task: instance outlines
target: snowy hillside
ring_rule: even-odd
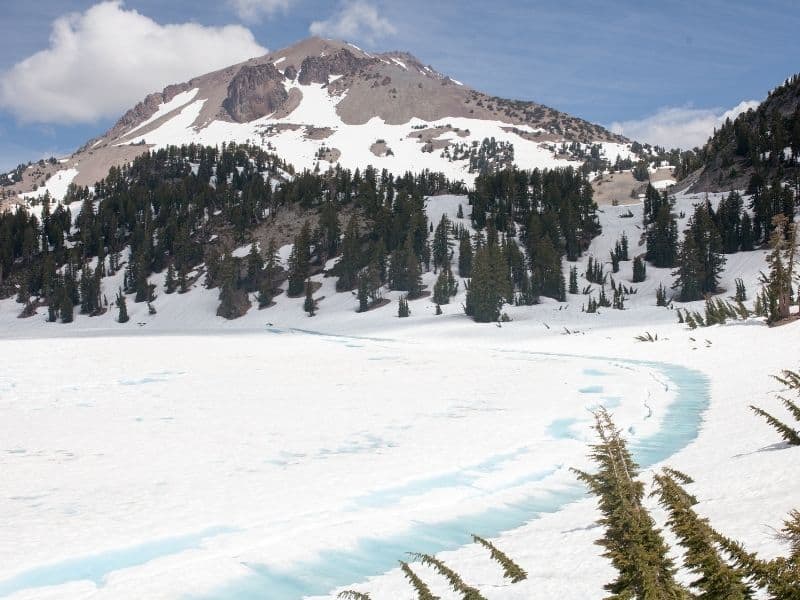
[[[306,317],[300,300],[276,296],[277,305],[230,322],[214,316],[218,292],[197,286],[185,296],[158,294],[154,316],[143,305],[131,304],[131,323],[115,324],[112,312],[65,325],[45,323],[42,316],[19,320],[13,298],[0,302],[0,325],[8,338],[2,342],[5,370],[0,380],[6,424],[1,460],[5,474],[0,512],[13,542],[1,547],[0,594],[16,600],[54,598],[332,598],[336,590],[356,588],[379,600],[415,598],[396,565],[410,551],[436,553],[490,600],[599,597],[612,572],[597,547],[596,509],[568,468],[586,466],[592,407],[607,406],[630,441],[648,479],[656,466],[668,464],[692,474],[699,512],[727,534],[767,557],[786,551],[772,533],[800,497],[793,471],[798,452],[785,446],[747,408],[752,401],[773,407],[778,386],[768,375],[790,366],[797,324],[769,330],[759,321],[692,331],[676,323],[675,311],[655,306],[655,287],[671,280],[668,270],[651,269],[625,311],[580,312],[585,296],[528,307],[506,307],[511,323],[477,325],[462,314],[463,290],[439,317],[428,299],[411,301],[411,318],[396,318],[396,292],[385,292],[391,304],[359,315],[352,294],[335,292],[332,278],[315,277],[321,285],[318,316]],[[624,230],[636,254],[641,207],[606,207],[600,215],[604,231],[585,255],[606,256]],[[510,585],[482,547],[469,543],[468,532],[488,536],[530,573],[528,581]],[[764,254],[753,252],[729,256],[723,286],[740,276],[753,291]],[[463,197],[430,197],[426,209],[433,223],[446,212],[454,221]],[[441,598],[457,598],[438,574],[416,563],[413,568]],[[675,209],[687,212],[700,197],[682,196]],[[633,339],[646,330],[659,337],[654,344]],[[629,279],[629,262],[619,271],[620,282]],[[37,355],[50,364],[44,375]],[[665,515],[650,502],[661,524]],[[103,282],[112,291],[120,282]]]

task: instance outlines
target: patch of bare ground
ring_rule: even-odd
[[[326,139],[334,133],[334,129],[329,127],[322,127],[306,126],[305,131],[305,139],[314,140],[321,140]]]
[[[531,132],[522,130],[516,127],[501,127],[504,131],[515,134],[525,140],[536,142],[549,142],[553,143],[562,141],[563,137],[544,131],[535,131]]]
[[[387,155],[391,150],[384,140],[378,140],[370,146],[370,150],[375,156],[379,157],[383,157]]]
[[[336,148],[328,148],[326,147],[321,149],[318,156],[319,160],[326,161],[330,163],[336,163],[340,159],[341,155],[341,151]]]

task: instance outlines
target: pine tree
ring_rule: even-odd
[[[664,307],[668,305],[667,296],[667,291],[663,284],[659,284],[659,286],[656,291],[656,305]]]
[[[702,299],[705,294],[716,293],[720,276],[726,260],[721,252],[721,239],[712,218],[707,204],[696,205],[694,214],[690,220],[679,251],[678,267],[674,274],[676,278],[673,288],[680,290],[679,299],[684,302]]]
[[[633,272],[632,281],[635,283],[639,283],[645,281],[646,277],[646,264],[641,256],[635,256],[633,263]]]
[[[490,250],[488,246],[479,249],[475,254],[472,275],[467,291],[465,312],[477,322],[492,322],[498,320],[502,298],[497,283],[497,279],[492,272]]]
[[[577,266],[571,266],[569,274],[569,294],[579,294],[578,281],[578,275]]]
[[[773,229],[770,239],[771,252],[767,257],[769,272],[764,281],[771,308],[768,315],[768,322],[772,323],[789,318],[792,296],[792,286],[794,273],[796,246],[796,226],[782,214],[777,214],[772,221]]]
[[[753,590],[745,583],[746,575],[741,569],[730,566],[721,556],[716,544],[716,534],[706,519],[699,517],[691,507],[698,501],[685,491],[678,480],[684,483],[691,483],[690,479],[683,474],[670,469],[666,469],[655,476],[656,490],[660,505],[669,513],[667,523],[678,539],[678,543],[685,549],[684,565],[698,577],[690,585],[700,592],[692,597],[702,600],[747,600],[753,597]]]
[[[121,288],[120,288],[118,292],[115,304],[118,308],[118,312],[117,323],[125,323],[129,321],[129,316],[127,310],[127,303],[126,298]]]
[[[73,321],[74,309],[73,299],[71,297],[67,289],[65,288],[61,298],[60,309],[60,314],[62,323],[70,323]]]
[[[255,291],[258,287],[258,282],[264,266],[263,260],[260,254],[257,242],[253,242],[246,258],[247,273],[246,278],[246,289],[249,291]]]
[[[364,270],[359,274],[358,283],[357,299],[359,304],[358,312],[366,312],[369,308],[369,279],[368,275]]]
[[[439,305],[448,304],[451,296],[455,295],[457,288],[457,283],[448,262],[441,270],[433,289],[433,302]]]
[[[165,291],[168,295],[174,293],[176,289],[178,284],[176,279],[176,275],[173,263],[171,260],[168,265],[167,272],[165,278]]]
[[[470,238],[467,232],[465,230],[459,241],[459,251],[458,266],[459,276],[463,278],[467,278],[471,277],[471,271],[473,259],[473,250]]]
[[[443,267],[446,263],[449,264],[450,260],[449,254],[450,250],[449,245],[449,235],[450,224],[446,214],[443,214],[434,234],[432,251],[433,257],[434,272]]]
[[[306,222],[300,232],[295,238],[294,242],[288,262],[288,296],[296,297],[304,292],[305,281],[310,276],[310,234],[308,221]]]
[[[359,236],[359,225],[357,217],[354,214],[349,221],[347,226],[342,244],[342,254],[340,259],[336,266],[335,271],[339,276],[336,285],[337,291],[348,291],[353,289],[358,283],[358,273],[362,266],[361,248],[361,244]]]
[[[668,548],[648,511],[643,504],[644,486],[638,479],[638,467],[633,460],[625,442],[606,411],[602,409],[595,414],[595,430],[600,441],[592,446],[591,457],[599,469],[594,474],[576,470],[578,476],[598,499],[602,517],[599,522],[605,529],[605,534],[597,543],[605,548],[605,554],[619,574],[616,579],[604,587],[615,597],[646,600],[684,600],[688,594],[675,580],[675,568],[668,554]]]
[[[408,303],[406,295],[400,297],[398,304],[398,317],[403,318],[410,316],[410,309]]]
[[[676,265],[678,249],[678,235],[677,222],[673,214],[669,203],[665,202],[659,206],[658,211],[655,216],[655,220],[648,226],[646,234],[647,249],[645,258],[656,267],[665,268],[671,268]]]
[[[313,297],[313,290],[312,283],[310,279],[306,280],[305,288],[306,292],[305,293],[304,310],[311,317],[315,316],[316,308],[316,302]]]

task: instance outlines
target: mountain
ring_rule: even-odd
[[[696,169],[685,181],[691,191],[742,189],[748,189],[752,192],[765,183],[769,183],[776,179],[783,181],[797,180],[800,173],[798,162],[800,155],[800,75],[794,75],[769,93],[768,97],[755,109],[743,113],[734,120],[727,120],[691,161]]]
[[[444,172],[450,179],[472,181],[482,165],[515,163],[525,168],[581,165],[592,144],[600,144],[595,152],[613,161],[631,156],[628,141],[602,127],[536,103],[503,99],[479,92],[439,72],[405,52],[369,53],[350,43],[310,38],[287,48],[173,85],[150,95],[124,114],[108,132],[90,141],[69,158],[53,165],[44,163],[22,176],[13,191],[24,192],[42,184],[55,196],[63,195],[67,184],[90,185],[105,176],[111,166],[125,164],[149,149],[192,143],[215,145],[233,141],[254,143],[277,153],[297,169],[323,169],[336,164],[352,169],[371,165],[398,174],[426,169]]]

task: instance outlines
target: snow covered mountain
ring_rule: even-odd
[[[126,163],[149,149],[192,143],[207,145],[249,141],[275,151],[298,169],[324,169],[337,164],[354,170],[369,164],[396,174],[427,169],[444,173],[450,178],[471,183],[481,163],[514,164],[524,168],[580,165],[590,145],[599,144],[599,152],[611,161],[632,155],[627,140],[599,126],[539,104],[496,98],[475,90],[427,66],[408,53],[394,52],[373,55],[347,43],[311,37],[287,48],[174,85],[150,95],[123,115],[107,133],[90,141],[69,158],[56,165],[46,165],[45,172],[29,177],[18,191],[29,192],[37,182],[56,197],[62,196],[69,182],[90,186],[107,174],[109,167]],[[481,149],[484,139],[496,142]]]

